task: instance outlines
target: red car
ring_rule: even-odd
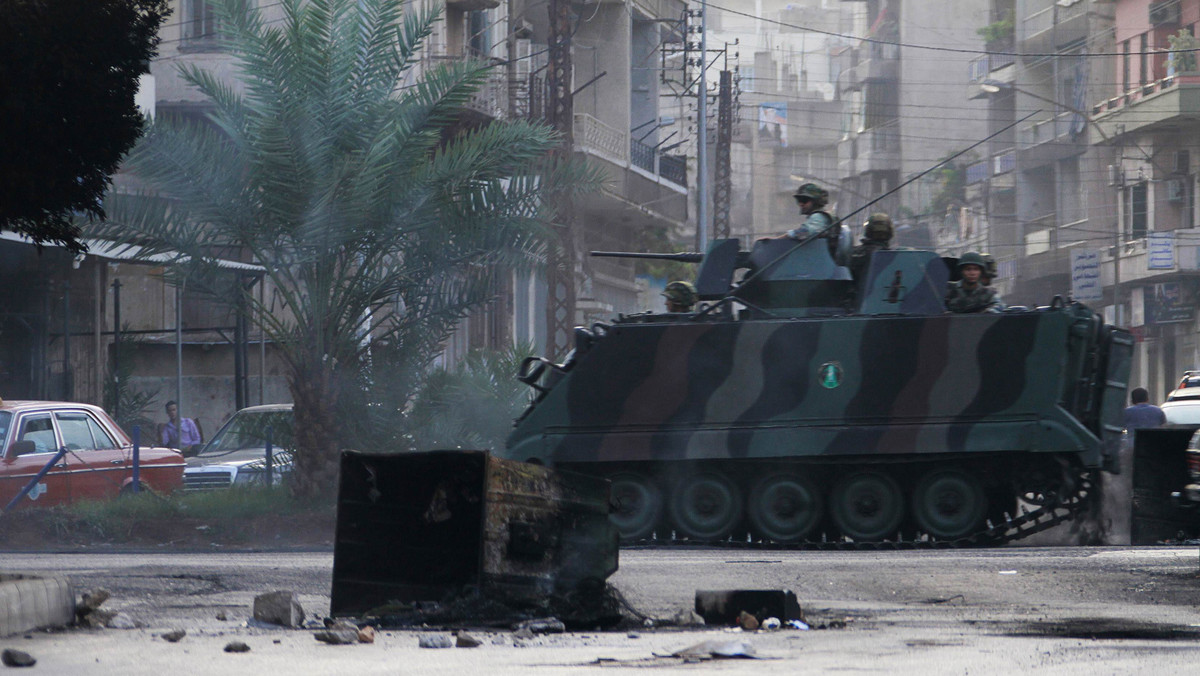
[[[0,464],[0,510],[64,447],[67,451],[18,505],[29,504],[43,506],[63,504],[81,500],[109,499],[132,489],[133,460],[132,440],[103,409],[88,404],[50,401],[0,401],[0,449],[4,450]],[[178,451],[150,446],[139,448],[139,479],[142,486],[160,492],[170,492],[182,486],[185,461]]]

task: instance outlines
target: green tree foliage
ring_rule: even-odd
[[[552,159],[561,139],[544,124],[512,119],[463,130],[459,114],[485,80],[489,65],[472,61],[448,62],[420,72],[414,60],[438,18],[437,13],[403,8],[393,0],[280,0],[281,20],[266,20],[249,0],[219,1],[224,47],[233,57],[244,91],[195,66],[181,67],[184,78],[214,102],[210,125],[157,121],[131,153],[127,167],[155,191],[143,196],[110,196],[110,217],[101,233],[144,245],[143,256],[176,251],[176,271],[190,286],[230,297],[240,295],[285,363],[295,409],[296,472],[294,488],[301,496],[328,496],[335,487],[338,449],[359,446],[347,429],[371,421],[374,411],[397,412],[444,341],[467,311],[491,299],[495,266],[536,265],[543,257],[550,214],[547,203],[596,184],[593,176]],[[273,313],[239,285],[224,285],[211,257],[237,250],[263,265]],[[381,404],[374,390],[395,389],[400,384],[404,390]]]
[[[167,0],[0,0],[0,141],[0,228],[26,234],[36,242],[63,243],[79,251],[79,228],[72,220],[74,211],[102,218],[101,200],[120,161],[142,132],[143,117],[133,102],[141,77],[158,48],[158,29],[169,13]]]
[[[1001,19],[981,27],[976,30],[977,34],[989,44],[1000,43],[1008,41],[1012,39],[1014,35],[1015,23],[1015,16],[1013,11],[1009,10]]]
[[[1193,72],[1197,70],[1196,50],[1200,45],[1196,37],[1191,34],[1188,29],[1180,29],[1176,35],[1167,36],[1170,47],[1170,63],[1176,73],[1183,72]]]
[[[513,421],[527,407],[532,389],[514,377],[523,359],[534,354],[534,346],[528,344],[515,346],[505,351],[480,349],[471,351],[461,363],[449,368],[437,368],[429,374],[407,417],[407,426],[412,448],[419,450],[444,449],[501,449],[513,426]]]

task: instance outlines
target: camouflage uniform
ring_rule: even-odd
[[[822,211],[816,211],[808,215],[804,223],[797,227],[788,231],[786,235],[794,239],[801,240],[817,235],[827,229],[832,223],[832,218],[829,214]]]
[[[994,288],[980,283],[976,284],[971,288],[967,288],[963,280],[950,282],[946,299],[946,306],[949,311],[956,313],[1001,312],[1004,306],[999,295]]]

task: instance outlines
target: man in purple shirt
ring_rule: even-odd
[[[1124,425],[1127,430],[1156,427],[1163,425],[1166,421],[1165,415],[1161,408],[1148,403],[1148,391],[1144,388],[1136,388],[1130,394],[1130,400],[1132,405],[1124,409]]]
[[[194,420],[187,418],[183,418],[181,423],[178,414],[178,407],[176,401],[168,401],[165,407],[169,420],[161,429],[161,439],[163,446],[180,450],[186,455],[194,455],[199,449],[202,439]]]

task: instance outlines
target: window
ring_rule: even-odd
[[[50,414],[41,414],[23,418],[21,432],[15,441],[31,441],[35,444],[33,452],[50,452],[56,450],[57,444]]]
[[[116,449],[116,445],[111,437],[98,423],[85,413],[79,412],[56,413],[55,417],[58,422],[64,445],[70,450],[93,450]]]
[[[1127,189],[1126,202],[1126,217],[1128,238],[1132,240],[1140,239],[1145,237],[1148,229],[1148,217],[1147,184],[1143,182],[1133,185]]]
[[[1121,43],[1122,59],[1122,75],[1121,80],[1122,92],[1128,91],[1133,88],[1130,80],[1131,72],[1131,49],[1130,40],[1126,40]]]
[[[1144,33],[1139,36],[1139,85],[1145,85],[1148,81],[1148,67],[1150,59],[1148,37],[1148,33]]]

